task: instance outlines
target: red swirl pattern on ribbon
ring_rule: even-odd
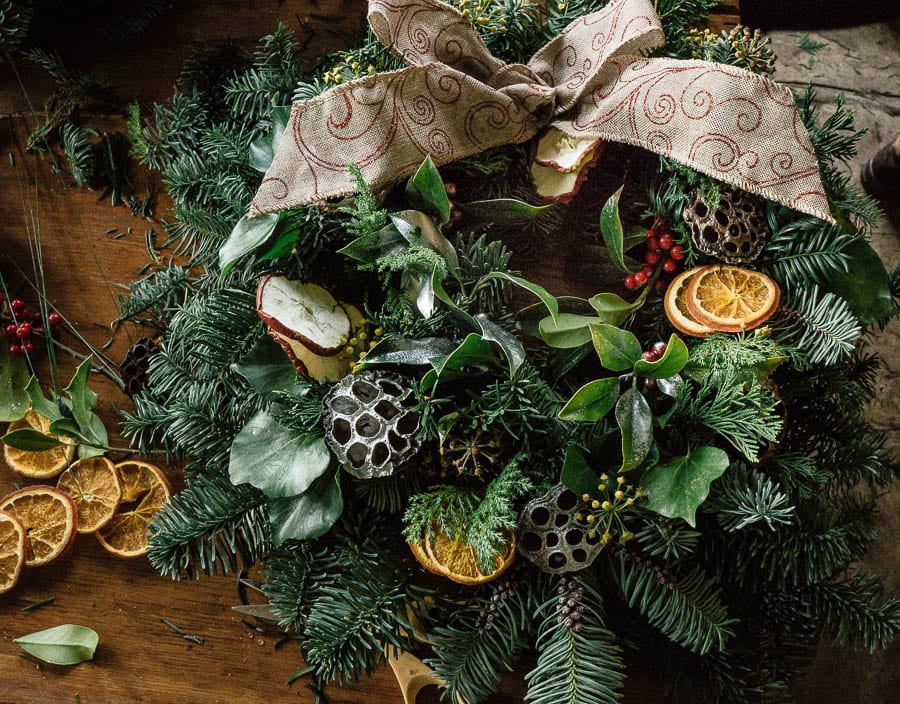
[[[815,155],[789,89],[742,69],[708,62],[642,58],[640,52],[660,45],[665,38],[650,0],[614,0],[603,10],[578,19],[534,55],[527,65],[506,64],[490,54],[473,25],[454,8],[435,0],[369,0],[369,23],[380,40],[407,63],[409,68],[350,81],[293,107],[288,128],[251,207],[251,214],[261,214],[351,193],[355,187],[347,167],[355,162],[373,188],[412,174],[428,154],[439,165],[497,146],[527,141],[549,124],[576,138],[601,139],[638,146],[669,157],[727,183],[832,222]]]

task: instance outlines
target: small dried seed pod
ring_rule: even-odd
[[[420,443],[417,437],[421,424],[420,415],[411,410],[415,397],[409,381],[397,375],[371,371],[346,376],[333,386],[324,399],[325,412],[323,418],[326,441],[346,471],[361,480],[389,476],[406,463],[419,451]]]
[[[519,518],[517,542],[519,552],[543,571],[556,574],[576,571],[588,567],[602,550],[599,537],[586,521],[579,521],[575,514],[580,511],[588,512],[587,506],[565,485],[559,484],[543,496],[533,500],[526,505]]]
[[[720,201],[714,209],[707,203],[699,191],[695,192],[691,202],[684,208],[683,217],[690,230],[693,244],[701,252],[732,264],[754,261],[762,250],[769,235],[769,230],[762,200],[746,192],[722,188]]]

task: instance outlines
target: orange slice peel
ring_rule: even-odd
[[[696,337],[703,337],[713,334],[716,330],[698,321],[691,313],[687,306],[686,299],[686,293],[691,280],[699,272],[708,267],[695,267],[686,270],[677,275],[670,283],[664,295],[664,307],[667,317],[674,328],[685,335]]]
[[[18,580],[25,562],[25,557],[27,538],[26,531],[18,519],[11,513],[0,511],[0,594],[4,594],[14,588]]]
[[[73,443],[41,451],[30,451],[17,449],[4,444],[3,453],[7,465],[16,472],[31,479],[46,479],[55,477],[67,467],[73,458],[75,447]],[[52,436],[49,430],[52,421],[30,409],[23,418],[10,423],[7,432],[11,432],[19,429],[28,429]],[[59,438],[64,441],[68,438]]]
[[[25,529],[28,538],[25,550],[25,565],[31,567],[44,566],[59,557],[73,542],[76,534],[77,516],[77,508],[72,499],[66,494],[53,487],[41,485],[35,485],[14,491],[0,500],[0,510],[14,515]]]
[[[171,490],[167,479],[161,469],[151,464],[139,461],[125,461],[115,465],[122,488],[122,496],[119,508],[108,523],[94,534],[103,547],[113,554],[123,558],[138,557],[146,554],[148,545],[147,529],[154,516],[164,505],[171,494]]]
[[[719,332],[741,332],[759,327],[777,311],[780,298],[780,290],[776,282],[761,272],[730,265],[715,265],[702,268],[691,277],[685,293],[686,308],[697,322]]]
[[[494,569],[486,574],[479,567],[474,548],[467,543],[438,532],[432,536],[424,535],[419,542],[410,542],[409,546],[415,558],[425,569],[460,584],[473,586],[485,583],[498,577],[511,565],[515,557],[515,535],[510,530],[503,530],[505,540],[503,552],[494,556]]]
[[[102,456],[95,456],[77,461],[61,474],[56,487],[72,498],[76,505],[78,513],[78,523],[76,529],[78,533],[91,533],[106,525],[113,517],[122,498],[122,487],[116,467],[110,460]]]

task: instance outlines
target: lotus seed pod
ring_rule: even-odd
[[[699,191],[695,192],[693,199],[684,209],[683,217],[690,230],[693,244],[701,252],[732,264],[753,261],[763,249],[769,234],[763,201],[747,192],[722,188],[720,201],[715,208],[709,206]]]

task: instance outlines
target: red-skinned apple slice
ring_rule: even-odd
[[[541,165],[533,160],[531,164],[531,173],[536,191],[544,200],[566,204],[572,200],[587,177],[589,171],[596,164],[603,152],[603,142],[599,147],[589,154],[587,160],[575,170],[563,172],[553,168]]]
[[[540,166],[547,167],[561,173],[577,171],[588,161],[593,158],[595,150],[599,148],[603,143],[601,139],[593,139],[575,138],[554,127],[548,127],[538,141],[533,161]]]
[[[261,280],[257,290],[257,313],[271,331],[285,338],[299,343],[313,354],[325,357],[338,354],[346,345],[353,327],[346,309],[324,288],[312,283],[305,283],[277,275],[267,275]]]

